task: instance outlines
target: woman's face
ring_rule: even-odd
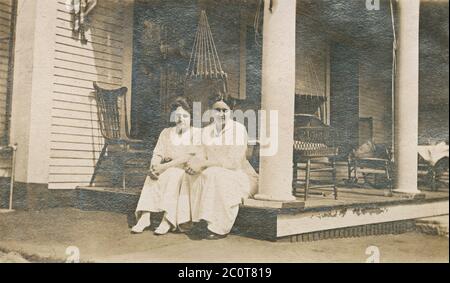
[[[191,119],[190,113],[181,107],[179,107],[173,112],[172,116],[173,115],[176,126],[178,129],[182,130],[186,129],[190,127],[190,117]]]
[[[231,115],[231,110],[229,106],[224,102],[222,101],[218,101],[212,106],[214,114],[214,120],[216,124],[223,125],[230,119]]]

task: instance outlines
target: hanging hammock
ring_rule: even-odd
[[[297,87],[296,94],[301,96],[305,96],[309,98],[318,98],[326,100],[327,99],[325,91],[323,84],[320,80],[315,67],[310,58],[305,57],[303,66],[304,70],[303,84]]]
[[[198,28],[196,33],[188,67],[186,71],[185,84],[185,93],[193,92],[194,100],[198,100],[199,94],[203,92],[206,96],[212,92],[224,98],[228,95],[227,82],[228,79],[227,74],[223,69],[208,21],[208,18],[205,11],[202,9],[199,21]],[[192,88],[197,88],[197,91],[193,91]]]
[[[328,119],[328,111],[327,102],[328,98],[323,84],[320,80],[315,67],[310,58],[306,57],[302,59],[304,63],[303,62],[302,68],[304,68],[302,79],[302,84],[296,86],[296,114],[302,114],[317,115],[320,119],[326,123]]]

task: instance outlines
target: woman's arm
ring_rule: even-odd
[[[235,125],[236,129],[234,139],[234,144],[228,145],[224,145],[223,155],[214,157],[210,156],[206,154],[201,158],[194,158],[190,160],[187,164],[187,172],[190,174],[195,174],[200,172],[210,167],[220,167],[232,170],[234,170],[241,167],[242,163],[246,158],[248,138],[247,132],[244,126],[241,124],[236,123]]]
[[[193,157],[189,155],[186,155],[186,157],[178,158],[179,159],[169,161],[169,162],[157,164],[152,164],[149,170],[149,175],[152,179],[157,180],[159,176],[163,173],[168,169],[172,167],[178,167],[189,162],[187,161]]]
[[[157,180],[160,173],[157,173],[163,168],[158,168],[162,163],[165,157],[165,147],[164,145],[166,141],[165,136],[166,138],[167,129],[164,129],[160,134],[157,142],[154,149],[153,150],[152,158],[150,162],[150,166],[148,170],[148,175],[151,179],[156,180]]]
[[[224,146],[223,154],[219,155],[215,154],[215,159],[207,158],[211,161],[207,163],[208,167],[221,167],[226,169],[235,170],[241,167],[243,162],[246,158],[246,154],[248,149],[248,135],[245,126],[237,122],[232,122],[234,123],[233,127],[234,129],[232,137],[232,143]],[[227,137],[224,138],[227,139]]]
[[[233,170],[240,167],[242,161],[245,157],[246,149],[242,152],[242,147],[238,148],[232,152],[228,152],[227,156],[227,160],[218,160],[211,158],[206,159],[204,158],[199,158],[195,157],[187,162],[187,168],[186,172],[192,175],[194,175],[210,167],[221,167],[227,169]]]
[[[174,160],[170,160],[169,162],[164,162],[160,164],[153,165],[153,168],[158,167],[162,169],[163,169],[163,171],[167,170],[169,168],[174,167],[178,167],[184,165],[191,159],[194,157],[194,154],[186,154],[185,156],[178,158]]]
[[[167,131],[169,129],[164,129],[160,134],[157,142],[154,149],[153,150],[152,158],[150,164],[150,169],[154,166],[162,163],[162,162],[166,156],[165,155],[165,147]]]

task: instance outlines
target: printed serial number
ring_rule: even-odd
[[[271,268],[222,268],[222,278],[267,278],[271,277],[272,273],[272,272]]]

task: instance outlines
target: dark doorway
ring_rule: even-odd
[[[183,94],[184,78],[186,68],[189,61],[190,52],[189,48],[192,44],[198,19],[198,8],[195,2],[186,0],[168,1],[157,1],[139,0],[135,2],[134,31],[132,106],[131,114],[132,124],[132,135],[137,138],[147,140],[152,144],[156,141],[161,130],[169,126],[169,116],[166,112],[170,105],[172,98]]]

